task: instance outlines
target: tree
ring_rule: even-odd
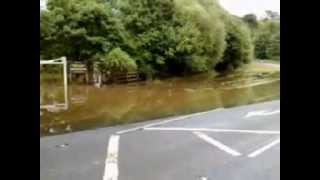
[[[280,60],[280,22],[276,20],[268,20],[266,21],[262,21],[259,26],[258,31],[257,29],[254,45],[255,43],[255,54],[258,59],[271,59]]]
[[[166,64],[165,62],[168,58],[167,53],[175,44],[170,36],[169,32],[172,28],[171,24],[173,20],[174,10],[174,4],[173,0],[137,0],[133,1],[129,0],[124,0],[118,5],[120,12],[120,16],[121,20],[124,24],[124,26],[128,33],[128,37],[126,40],[130,45],[126,50],[137,62],[140,71],[151,76],[166,71]]]
[[[226,46],[225,37],[225,31],[223,19],[221,18],[222,10],[215,1],[207,0],[176,0],[176,6],[177,10],[176,17],[179,23],[177,30],[177,40],[178,44],[176,48],[176,57],[174,63],[183,64],[179,66],[183,68],[184,72],[189,73],[193,73],[206,72],[213,69],[222,59],[221,59]]]
[[[223,22],[219,17],[218,7],[214,6],[213,1],[205,0],[196,0],[198,1],[188,0],[183,1],[177,0],[138,0],[132,1],[128,0],[124,0],[121,8],[121,12],[125,26],[134,42],[133,49],[128,51],[137,61],[140,70],[144,73],[156,75],[163,75],[170,74],[179,75],[189,73],[204,72],[212,69],[221,59],[225,47]]]
[[[250,37],[250,32],[244,24],[239,20],[232,17],[230,17],[226,22],[226,31],[227,33],[226,38],[227,46],[225,51],[224,52],[222,60],[216,67],[216,70],[221,71],[228,70],[232,70],[237,68],[244,64],[250,63],[253,58],[253,46],[252,41]]]
[[[112,11],[112,8],[108,2],[96,0],[48,0],[48,11],[41,12],[40,23],[40,53],[46,58],[54,58],[62,56],[67,56],[68,59],[87,62],[91,60],[93,56],[102,52],[107,53],[115,47],[121,47],[124,41],[123,34],[124,29],[118,19],[115,18]]]
[[[137,70],[148,76],[170,76],[206,72],[212,70],[218,65],[237,67],[250,61],[252,50],[252,44],[248,29],[241,20],[231,15],[221,7],[216,0],[116,0],[48,0],[48,11],[41,12],[40,25],[40,42],[41,46],[40,53],[45,58],[53,58],[66,55],[68,59],[81,61],[89,63],[93,61],[102,61],[105,66],[117,71],[121,71],[129,65],[135,64]],[[254,23],[254,19],[250,22]]]
[[[242,21],[246,22],[244,23],[248,25],[250,32],[252,40],[254,40],[254,39],[256,36],[257,29],[259,24],[259,22],[256,15],[254,14],[248,14],[242,17]]]
[[[244,22],[246,22],[249,26],[251,29],[257,28],[258,24],[257,16],[254,14],[248,14],[246,15],[242,18]]]

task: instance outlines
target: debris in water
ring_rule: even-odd
[[[56,130],[52,128],[50,128],[49,131],[49,133],[56,133]]]
[[[72,129],[70,125],[68,125],[65,130],[68,131],[72,131]]]

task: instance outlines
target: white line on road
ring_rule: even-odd
[[[117,134],[123,134],[135,131],[146,128],[150,127],[164,124],[175,121],[185,119],[189,117],[190,116],[179,116],[181,117],[174,118],[167,120],[155,123],[148,124],[146,125],[140,126],[133,128],[120,131],[117,132]]]
[[[119,135],[123,134],[135,131],[142,129],[144,128],[142,127],[139,126],[139,127],[132,128],[120,131],[119,131],[115,133]]]
[[[280,138],[263,147],[255,151],[248,155],[248,157],[253,158],[257,156],[270,148],[280,143]]]
[[[246,118],[252,117],[255,116],[266,116],[280,113],[280,110],[277,110],[269,112],[265,110],[261,111],[258,111],[248,112],[245,117]]]
[[[280,134],[280,131],[275,131],[257,130],[247,130],[229,129],[217,129],[199,128],[188,128],[170,127],[153,127],[149,128],[145,128],[144,130],[151,131],[194,131],[211,132],[218,132],[235,133],[241,133],[264,134]]]
[[[207,177],[200,177],[200,179],[198,180],[208,180]]]
[[[104,173],[103,180],[117,180],[118,178],[119,171],[118,168],[118,156],[119,142],[120,136],[118,135],[111,135],[109,139],[108,149],[107,156],[105,163],[105,169]]]
[[[125,130],[119,131],[115,134],[123,134],[135,131],[142,129],[148,128],[150,127],[157,126],[165,124],[176,121],[186,119],[188,118],[197,116],[205,114],[211,112],[222,110],[224,108],[219,108],[217,109],[203,112],[195,113],[191,114],[177,117],[175,118],[170,118],[170,119],[158,122],[145,125],[136,127],[134,128],[127,129]]]
[[[192,132],[200,138],[202,139],[208,143],[215,146],[224,151],[234,156],[241,156],[241,153],[238,152],[228,147],[220,142],[215,140],[212,138],[201,132]]]

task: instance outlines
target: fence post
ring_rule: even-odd
[[[63,57],[61,58],[63,62],[64,72],[64,90],[66,106],[65,108],[68,109],[69,104],[68,99],[68,79],[67,66],[67,62],[66,57]]]

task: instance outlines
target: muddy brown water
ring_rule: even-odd
[[[132,85],[110,85],[99,88],[91,85],[69,85],[68,90],[68,97],[69,105],[68,109],[62,110],[40,110],[40,136],[47,136],[89,129],[143,121],[175,115],[180,115],[209,110],[222,107],[226,108],[241,105],[272,100],[280,98],[280,77],[279,73],[256,73],[238,74],[234,74],[215,77],[208,74],[199,75],[186,78],[175,78],[163,80],[157,80],[149,82],[144,82]],[[41,82],[40,93],[40,104],[47,104],[62,103],[64,99],[63,87],[59,84]]]

